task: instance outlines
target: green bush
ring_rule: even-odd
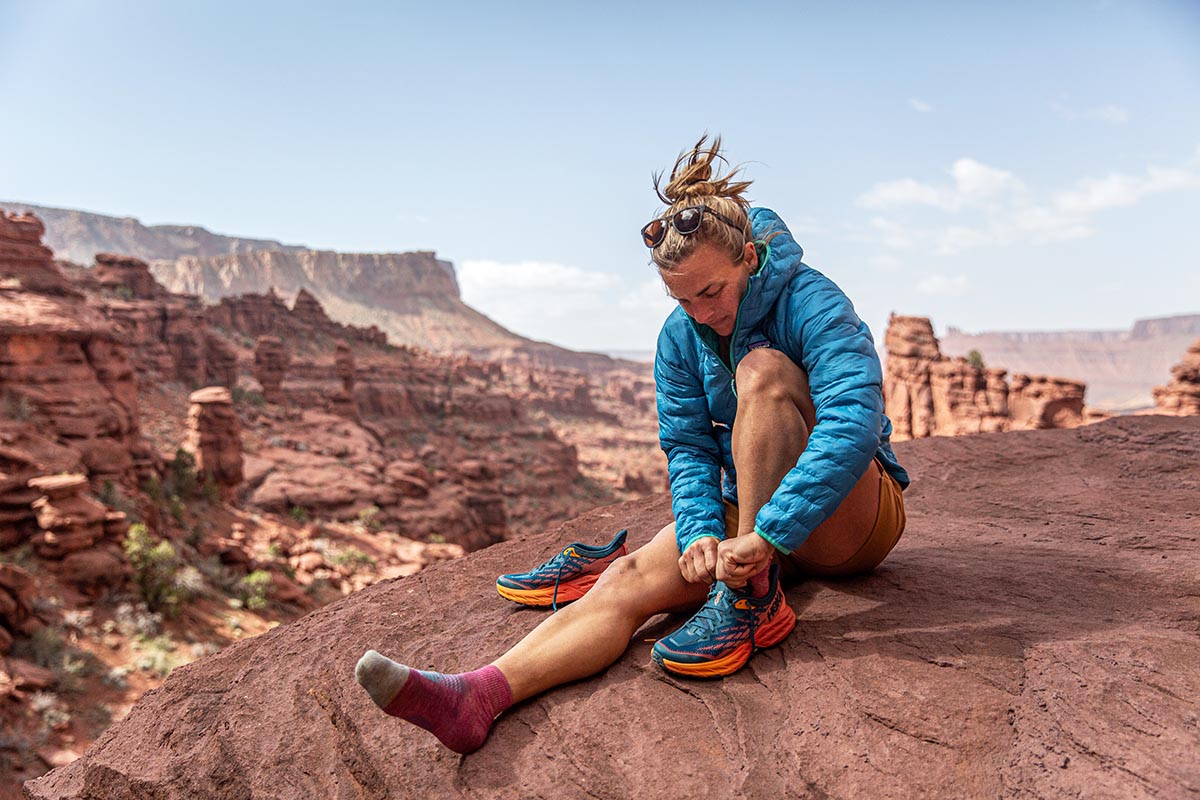
[[[973,366],[981,370],[985,368],[985,364],[982,355],[979,350],[973,349],[966,355],[966,360]]]
[[[195,595],[195,570],[186,570],[170,541],[155,539],[144,524],[139,523],[131,526],[124,541],[124,551],[132,567],[134,582],[150,610],[161,612],[176,618],[182,609]]]
[[[347,566],[353,571],[357,571],[365,567],[373,568],[376,564],[376,559],[364,552],[354,547],[349,547],[345,549],[328,556],[330,563],[339,566]]]
[[[359,524],[367,530],[374,531],[380,529],[380,522],[378,518],[380,511],[379,507],[374,505],[370,505],[360,511],[357,516]]]
[[[235,405],[248,405],[257,408],[263,408],[266,403],[265,399],[261,393],[255,391],[247,390],[241,387],[234,387],[231,393],[233,401]]]
[[[168,479],[169,485],[168,494],[178,495],[181,499],[186,500],[194,498],[197,494],[199,486],[195,468],[196,464],[194,455],[186,449],[177,448]]]
[[[264,570],[256,570],[243,577],[239,584],[239,595],[245,607],[254,610],[260,610],[266,608],[269,604],[269,595],[272,582],[270,573]]]
[[[290,511],[290,517],[295,521],[299,523],[307,522],[309,515],[307,511],[304,507],[295,504]]]

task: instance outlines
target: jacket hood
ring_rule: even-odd
[[[806,268],[802,262],[803,250],[793,237],[785,224],[774,211],[766,208],[752,208],[749,215],[755,242],[763,243],[773,235],[769,242],[759,247],[760,265],[758,271],[750,277],[745,294],[740,304],[737,326],[734,336],[751,330],[760,325],[795,274]]]

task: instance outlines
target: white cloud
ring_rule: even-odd
[[[1019,192],[1024,190],[1024,185],[1010,172],[983,164],[971,158],[960,158],[952,165],[951,172],[954,178],[957,197],[961,206],[1006,192]]]
[[[963,275],[948,276],[940,274],[934,274],[925,277],[918,281],[916,287],[919,292],[932,295],[962,295],[969,289],[969,280]]]
[[[1122,124],[1128,122],[1130,114],[1126,109],[1112,104],[1108,104],[1097,108],[1090,109],[1084,114],[1090,118],[1114,124]]]
[[[949,171],[954,183],[940,186],[930,185],[910,178],[878,183],[858,198],[858,205],[867,208],[890,208],[908,206],[928,206],[951,212],[980,205],[1003,193],[1024,191],[1024,184],[1010,172],[986,165],[974,159],[965,157],[956,160]]]
[[[933,111],[933,106],[917,98],[909,98],[908,105],[914,110],[921,113],[929,113]]]
[[[932,185],[910,178],[876,184],[859,198],[860,207],[898,209],[926,207],[957,216],[954,223],[939,227],[920,226],[901,219],[876,216],[869,221],[884,246],[898,251],[920,246],[942,254],[954,254],[975,248],[1016,244],[1040,244],[1085,238],[1096,233],[1090,217],[1107,209],[1133,205],[1149,196],[1160,193],[1200,188],[1200,163],[1190,161],[1178,168],[1148,167],[1143,176],[1112,173],[1102,179],[1081,179],[1066,189],[1044,193],[1041,197],[1010,171],[993,167],[969,158],[959,158],[949,169],[953,184]]]
[[[885,208],[916,205],[923,205],[953,210],[945,193],[934,187],[909,178],[877,184],[858,198],[858,205],[867,208]]]
[[[1057,208],[1070,212],[1088,213],[1112,207],[1133,205],[1146,196],[1171,190],[1200,187],[1200,174],[1184,169],[1166,169],[1150,167],[1144,177],[1131,176],[1113,173],[1102,179],[1086,179],[1081,181],[1071,190],[1057,194],[1054,199]]]
[[[1123,124],[1129,121],[1131,115],[1127,108],[1110,103],[1095,107],[1079,110],[1058,102],[1052,102],[1051,107],[1062,119],[1073,120],[1081,119],[1098,121],[1110,124]]]

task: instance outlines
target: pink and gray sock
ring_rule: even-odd
[[[355,677],[379,707],[390,715],[402,718],[432,733],[448,748],[461,754],[470,753],[482,746],[496,716],[512,705],[512,696],[508,682],[499,669],[491,665],[468,673],[452,674],[415,670],[391,660],[373,650],[368,650],[359,660],[355,669]]]

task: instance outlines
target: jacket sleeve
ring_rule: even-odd
[[[689,368],[665,326],[658,340],[655,365],[655,377],[660,443],[667,457],[677,542],[680,553],[702,536],[724,537],[724,509],[720,486],[720,452],[714,436],[712,423],[702,381],[695,368]]]
[[[756,532],[782,552],[791,552],[837,509],[867,470],[881,442],[883,413],[882,370],[869,329],[858,317],[848,299],[832,281],[810,267],[797,276],[788,304],[786,325],[792,351],[802,353],[801,364],[807,374],[817,419],[806,447],[795,466],[785,476],[778,489],[756,517]]]

